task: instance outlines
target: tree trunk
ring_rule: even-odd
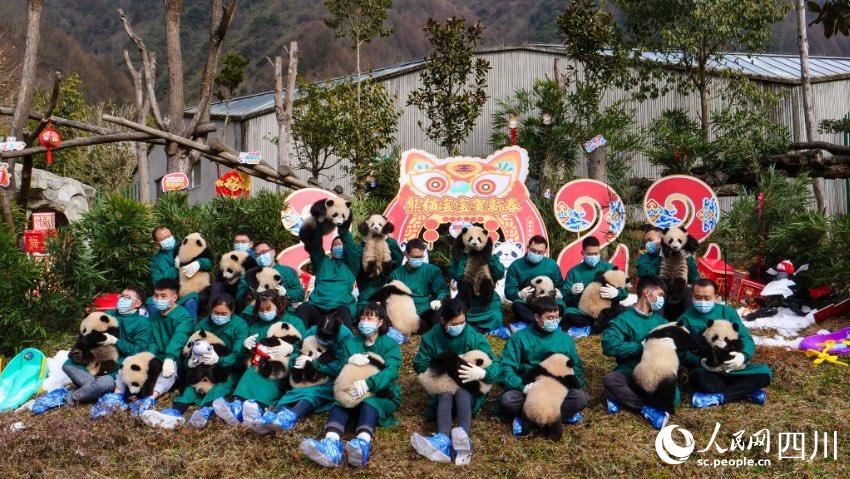
[[[700,115],[703,138],[705,141],[709,141],[710,123],[709,89],[706,80],[703,78],[697,86],[700,98]]]
[[[805,0],[796,0],[797,25],[798,33],[798,43],[800,58],[802,91],[803,95],[804,119],[806,137],[806,141],[810,142],[814,141],[814,117],[812,101],[812,94],[809,67],[809,51],[807,35],[806,12]],[[822,179],[815,177],[813,180],[813,191],[817,210],[824,213],[826,209],[826,201],[822,187]]]
[[[180,40],[182,0],[165,0],[165,34],[166,56],[168,71],[169,90],[168,101],[168,131],[179,135],[183,130],[183,116],[185,108],[184,99],[182,51]],[[188,174],[188,170],[183,169],[181,163],[186,163],[180,159],[186,155],[175,142],[166,145],[167,165],[167,172],[181,171]]]
[[[291,166],[295,156],[291,127],[297,74],[298,52],[297,42],[292,41],[289,47],[289,63],[287,72],[285,96],[283,92],[283,73],[282,60],[279,56],[275,58],[275,94],[276,116],[279,131],[277,147],[278,159],[278,171],[285,176],[291,175],[292,170]]]
[[[588,154],[587,161],[587,168],[588,178],[604,182],[606,181],[605,149],[604,145],[598,147],[590,153]]]

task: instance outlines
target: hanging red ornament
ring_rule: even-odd
[[[47,166],[52,165],[53,161],[52,149],[59,147],[61,143],[61,137],[58,131],[52,128],[51,124],[49,122],[47,126],[39,135],[38,139],[40,146],[47,148]]]

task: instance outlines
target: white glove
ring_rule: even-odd
[[[439,300],[432,300],[429,305],[431,310],[436,311],[440,309],[443,303]]]
[[[732,358],[722,363],[721,368],[727,372],[742,369],[744,365],[745,361],[745,356],[740,352],[732,352]]]
[[[174,360],[170,358],[168,358],[163,361],[162,370],[162,376],[166,378],[172,378],[176,373],[176,364]]]
[[[219,356],[213,349],[210,353],[202,355],[199,360],[200,363],[206,365],[215,365],[219,360]]]
[[[584,284],[580,282],[574,283],[571,289],[571,293],[574,295],[578,295],[582,293],[584,289]]]
[[[303,369],[306,365],[307,362],[312,361],[312,358],[306,355],[299,355],[295,360],[293,367],[296,369]]]
[[[519,291],[518,295],[520,299],[525,300],[531,295],[535,293],[535,288],[532,286],[528,286]]]
[[[276,287],[276,289],[278,293],[281,297],[286,296],[287,292],[286,288],[281,284]]]
[[[293,353],[294,347],[290,343],[284,342],[279,345],[269,348],[268,352],[270,359],[278,361],[282,361]]]
[[[193,355],[189,358],[187,365],[189,368],[193,368],[198,366],[198,365],[202,363],[202,357],[201,357]]]
[[[108,333],[104,333],[105,338],[103,342],[100,344],[107,345],[113,345],[117,343],[118,339],[118,338]]]
[[[528,395],[530,391],[536,387],[536,382],[533,382],[526,385],[525,386],[523,390],[523,394]]]
[[[368,386],[365,380],[356,380],[352,385],[348,392],[352,397],[356,399],[361,397],[365,395],[369,390]]]
[[[555,291],[555,295],[557,299],[563,299],[563,297],[562,293],[560,289],[556,289]]]
[[[189,264],[182,267],[181,270],[184,275],[188,277],[191,277],[197,273],[200,269],[200,265],[198,261],[195,261]]]
[[[724,369],[722,364],[716,367],[712,367],[707,364],[707,359],[703,357],[700,361],[700,365],[705,369],[710,370],[708,371],[720,372]]]
[[[619,292],[614,286],[607,285],[600,288],[600,297],[604,299],[615,299]]]
[[[249,336],[244,340],[243,345],[244,349],[252,350],[256,347],[258,334],[254,334],[254,335]]]
[[[179,257],[177,256],[175,256],[174,260],[174,264],[175,268],[180,268],[181,262]]]
[[[369,359],[366,355],[357,353],[359,354],[354,354],[349,358],[347,362],[358,366],[364,366],[369,364]]]
[[[464,365],[459,368],[459,376],[463,383],[466,383],[483,379],[486,375],[486,371],[482,368],[478,366],[470,366]]]

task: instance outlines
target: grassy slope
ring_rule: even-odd
[[[421,460],[410,447],[409,438],[412,431],[431,431],[434,425],[424,424],[418,415],[425,401],[410,365],[419,338],[404,347],[405,359],[401,377],[404,399],[399,412],[401,423],[394,428],[379,430],[372,462],[364,472],[345,467],[332,471],[322,471],[300,455],[296,445],[305,436],[320,432],[325,416],[312,417],[289,434],[259,437],[241,428],[230,428],[215,419],[202,432],[188,427],[175,431],[153,430],[122,415],[95,423],[88,419],[88,408],[65,408],[35,419],[28,414],[0,415],[0,439],[5,457],[0,463],[0,477],[270,477],[366,477],[453,477],[460,473],[468,477],[537,477],[546,476],[629,477],[736,477],[763,473],[770,477],[847,477],[847,463],[818,460],[811,462],[777,459],[775,436],[768,456],[751,453],[698,453],[682,466],[663,466],[654,452],[655,431],[634,415],[623,413],[613,416],[605,413],[600,378],[613,367],[613,361],[601,355],[598,338],[579,340],[579,351],[584,359],[592,400],[580,426],[568,427],[560,444],[539,438],[517,439],[510,436],[508,424],[498,422],[488,410],[474,420],[473,437],[477,451],[471,466],[462,470]],[[765,408],[742,403],[702,411],[683,407],[672,421],[693,432],[699,450],[706,445],[716,422],[722,422],[718,444],[728,448],[734,431],[745,430],[744,438],[762,428],[770,428],[772,436],[782,431],[839,431],[839,459],[847,460],[850,417],[847,406],[850,381],[849,369],[828,365],[813,368],[802,354],[778,349],[759,348],[757,357],[771,365],[776,373]],[[774,463],[769,469],[697,468],[695,458],[743,458],[769,457]],[[29,428],[21,432],[10,432],[9,424],[22,420]],[[843,320],[825,323],[824,327],[834,329],[847,322]]]

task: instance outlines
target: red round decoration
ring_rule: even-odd
[[[47,165],[52,165],[53,161],[52,149],[59,147],[61,143],[61,137],[58,131],[54,129],[49,125],[39,134],[38,141],[41,146],[47,148]]]

